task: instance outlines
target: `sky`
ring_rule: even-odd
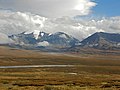
[[[120,5],[120,0],[94,0],[96,4],[97,2],[97,4],[93,9],[93,15],[97,15],[96,16],[98,15],[100,16],[111,17],[116,16],[120,16],[120,9],[119,11]]]
[[[5,9],[16,11],[27,12],[29,12],[41,15],[41,16],[50,17],[57,17],[66,16],[70,16],[81,15],[79,16],[86,15],[103,16],[109,17],[118,16],[120,15],[120,11],[119,8],[120,4],[120,0],[0,0],[0,8]]]
[[[10,10],[9,9],[14,11],[29,12],[41,15],[42,16],[52,18],[50,17],[56,18],[54,17],[68,16],[72,16],[72,17],[76,15],[87,15],[91,12],[91,8],[95,6],[97,4],[89,0],[0,0],[0,8],[6,9]]]
[[[0,0],[0,43],[4,43],[11,42],[8,37],[9,35],[18,34],[24,32],[31,32],[35,30],[47,32],[47,33],[64,32],[80,40],[80,41],[91,35],[96,32],[101,32],[116,33],[120,33],[120,12],[119,8],[120,4],[120,0]],[[77,16],[79,16],[79,18],[74,18]],[[81,17],[86,17],[86,19],[84,18]],[[99,16],[99,20],[98,18]]]

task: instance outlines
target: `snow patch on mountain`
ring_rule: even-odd
[[[40,42],[36,45],[40,46],[44,46],[45,47],[50,45],[49,42],[45,41],[41,42]]]
[[[38,39],[40,31],[36,30],[34,30],[33,34],[36,40]]]
[[[43,32],[41,32],[41,36],[43,37],[45,33]]]
[[[59,34],[59,37],[67,39],[67,38],[65,34],[61,34],[60,36]]]

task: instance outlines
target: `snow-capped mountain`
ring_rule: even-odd
[[[37,30],[32,31],[34,32],[28,32],[30,33],[26,32],[25,32],[18,34],[9,36],[9,38],[11,38],[15,43],[15,45],[25,46],[38,47],[36,48],[41,47],[47,47],[62,48],[70,47],[74,46],[79,43],[79,42],[80,41],[75,38],[67,34],[62,32],[50,33],[41,32]]]
[[[77,18],[66,17],[52,18],[48,18],[38,15],[28,12],[20,12],[4,11],[0,11],[0,33],[2,33],[9,36],[14,34],[18,34],[24,32],[31,33],[33,30],[42,31],[49,33],[63,32],[69,35],[71,35],[76,38],[80,40],[80,41],[84,39],[90,35],[96,32],[104,32],[106,29],[106,32],[113,32],[120,33],[120,26],[119,28],[120,17],[112,18],[108,19],[94,20],[88,20]],[[114,29],[116,30],[113,30]]]
[[[119,35],[114,35],[102,33],[94,33],[97,32],[111,32],[111,34],[114,30],[116,33],[120,33],[119,23],[120,21],[120,17],[116,17],[110,18],[108,19],[104,18],[100,20],[86,20],[75,18],[66,17],[54,18],[48,18],[44,17],[34,14],[27,12],[20,12],[4,11],[0,11],[0,43],[3,44],[13,44],[13,46],[16,45],[28,47],[33,47],[37,48],[42,47],[52,47],[63,48],[77,46],[81,46],[98,48],[105,48],[110,46],[119,48],[120,44],[119,39],[120,41]],[[83,41],[81,42],[79,44],[79,41]],[[90,35],[93,35],[89,37],[88,36]],[[85,39],[87,37],[89,38]],[[110,37],[112,38],[107,38]]]
[[[56,50],[57,48],[57,51],[66,50],[70,51],[72,48],[73,52],[75,50],[79,50],[79,48],[92,48],[105,50],[108,49],[108,50],[115,49],[120,49],[120,34],[108,33],[103,32],[99,32],[95,33],[82,41],[81,42],[77,39],[63,32],[50,33],[42,32],[38,31],[40,30],[35,30],[31,32],[24,32],[22,33],[9,36],[9,40],[10,39],[14,42],[11,44],[9,44],[13,47],[19,47],[27,49],[40,49],[49,51],[50,50]]]

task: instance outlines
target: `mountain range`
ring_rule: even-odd
[[[79,44],[79,40],[63,32],[58,32],[50,34],[52,33],[41,32],[36,30],[32,31],[34,32],[27,33],[29,32],[24,32],[16,35],[12,35],[8,37],[14,41],[14,43],[12,44],[9,45],[13,47],[14,47],[18,46],[16,47],[21,47],[27,49],[25,48],[30,49],[45,49],[43,50],[47,49],[54,50],[58,49],[59,50],[65,48],[69,48],[74,46],[78,44]]]
[[[111,33],[99,32],[95,33],[81,41],[80,41],[72,36],[67,34],[63,32],[49,33],[43,32],[37,31],[39,30],[35,30],[32,32],[24,32],[22,33],[9,36],[9,38],[13,40],[15,42],[11,44],[9,44],[9,46],[19,48],[30,49],[34,49],[46,51],[66,51],[70,49],[70,51],[72,47],[72,49],[85,48],[93,48],[103,50],[109,50],[120,49],[120,34],[115,33]]]

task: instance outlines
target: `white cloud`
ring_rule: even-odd
[[[44,22],[46,18],[38,16],[39,15],[34,15],[30,13],[13,12],[4,10],[2,11],[0,11],[0,32],[4,33],[8,35],[21,33],[21,32],[34,30],[39,29],[42,27],[43,27]]]
[[[75,20],[71,18],[67,17],[57,18],[46,18],[36,15],[29,13],[14,12],[6,11],[0,11],[0,32],[5,34],[8,35],[17,34],[25,31],[30,32],[32,32],[34,30],[42,31],[50,33],[60,32],[64,32],[71,35],[80,40],[81,40],[96,32],[105,32],[116,33],[120,33],[120,17],[119,17],[101,18],[101,20],[97,20],[93,19],[93,20],[75,19]]]
[[[97,3],[95,3],[90,0],[0,0],[0,8],[7,9],[11,9],[16,11],[29,12],[34,13],[47,17],[55,17],[68,16],[83,15],[87,15],[91,12],[91,8],[97,5],[95,4]]]
[[[14,42],[12,40],[8,38],[8,36],[2,33],[0,33],[0,44],[6,44]]]

